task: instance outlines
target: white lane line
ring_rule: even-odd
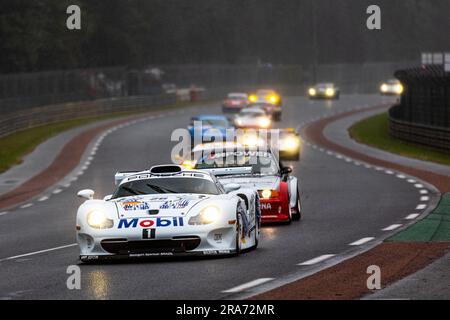
[[[391,175],[395,174],[394,173],[394,172],[390,170],[386,170],[385,173]]]
[[[424,204],[419,204],[418,206],[417,204],[416,210],[422,210],[426,208],[427,206]]]
[[[0,216],[6,215],[8,212],[6,211],[2,212],[0,212]]]
[[[245,290],[262,284],[271,281],[275,279],[273,278],[260,278],[249,282],[235,287],[227,290],[221,291],[224,293],[233,293],[240,292]]]
[[[415,187],[420,189],[424,187],[422,184],[416,184],[414,185]]]
[[[415,219],[420,215],[418,214],[410,214],[404,218],[407,220],[411,220]]]
[[[428,194],[428,190],[424,189],[423,189],[419,191],[421,195],[422,194]]]
[[[40,198],[39,197],[38,201],[41,202],[48,200],[50,198],[48,196],[44,196]]]
[[[420,201],[429,201],[430,197],[426,196],[422,196],[421,198],[420,196]]]
[[[416,183],[416,180],[412,179],[408,179],[407,182],[412,183]]]
[[[338,155],[337,153],[336,158],[341,159],[343,159],[343,156],[339,154]]]
[[[62,192],[64,190],[60,189],[55,189],[52,193],[54,194],[58,194]]]
[[[19,255],[9,257],[0,259],[0,262],[10,260],[16,259],[29,256],[35,255],[39,254],[53,251],[67,248],[72,247],[77,245],[77,243],[73,243],[73,244],[66,245],[48,249],[37,251]]]
[[[325,254],[312,259],[306,261],[298,264],[296,265],[303,266],[307,266],[319,263],[332,257],[336,255],[333,254]]]
[[[402,226],[402,224],[393,224],[381,230],[384,231],[391,231],[396,229]]]
[[[381,167],[375,167],[375,170],[378,171],[382,171],[385,170]]]
[[[374,237],[367,237],[363,238],[349,244],[349,245],[354,246],[356,246],[361,245],[370,241],[374,239]]]
[[[373,167],[371,165],[365,164],[364,167],[368,169],[371,169]]]
[[[406,177],[405,176],[401,174],[397,174],[396,177],[401,179],[405,179]]]
[[[67,183],[63,185],[63,187],[68,188],[72,185],[69,183]]]
[[[29,207],[33,206],[33,203],[27,203],[29,204],[25,204],[19,207],[22,209],[29,208]]]

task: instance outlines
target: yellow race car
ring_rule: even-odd
[[[259,90],[258,90],[254,93],[249,95],[249,103],[256,103],[261,102],[268,103],[281,107],[282,103],[280,95],[274,90],[270,89],[261,89]]]

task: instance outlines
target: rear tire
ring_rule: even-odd
[[[235,251],[236,249],[236,255],[239,255],[241,252],[241,232],[242,234],[241,225],[242,225],[241,220],[242,219],[240,214],[238,212],[236,215],[236,246]]]
[[[292,214],[292,218],[294,221],[298,221],[301,220],[302,216],[301,211],[301,205],[300,198],[298,190],[297,191],[297,199],[296,208],[296,213]]]

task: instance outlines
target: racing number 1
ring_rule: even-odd
[[[143,229],[143,232],[142,239],[155,239],[155,234],[156,229]]]

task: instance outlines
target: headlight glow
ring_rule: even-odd
[[[385,92],[389,89],[388,88],[387,84],[382,84],[380,88],[380,90],[383,92]]]
[[[285,149],[292,151],[298,149],[300,142],[299,144],[299,139],[297,138],[292,137],[288,137],[282,141],[282,148]]]
[[[314,96],[316,95],[316,90],[314,88],[310,88],[308,92],[309,92],[309,95]]]
[[[182,166],[186,168],[187,169],[194,169],[196,164],[194,161],[186,160],[184,162],[183,160]]]
[[[216,221],[220,218],[220,209],[217,207],[213,206],[209,206],[205,208],[199,213],[199,214],[190,218],[188,223],[191,225],[201,225],[208,224],[212,223]]]
[[[269,127],[271,123],[270,119],[266,118],[260,118],[258,121],[259,126],[263,128],[267,128]]]
[[[336,91],[332,88],[327,88],[325,92],[326,95],[330,97],[333,96],[334,96],[335,92]]]
[[[270,198],[271,194],[271,190],[267,189],[266,189],[262,191],[261,194],[264,199],[266,199]]]
[[[261,198],[264,199],[276,198],[280,195],[279,194],[277,190],[265,189],[261,191],[260,189],[259,193]]]
[[[249,101],[252,102],[256,102],[257,100],[257,96],[255,95],[250,95],[249,97]]]
[[[113,220],[107,218],[105,214],[102,211],[96,210],[90,212],[87,216],[87,222],[91,227],[99,229],[104,229],[111,228],[113,225]]]
[[[275,104],[276,103],[278,102],[279,98],[277,96],[273,95],[269,97],[270,102]]]
[[[396,92],[397,94],[401,94],[402,93],[404,89],[402,84],[398,84],[397,86],[396,84]]]

